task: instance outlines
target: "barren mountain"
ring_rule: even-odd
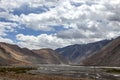
[[[19,46],[11,44],[4,43],[0,43],[0,65],[25,65],[29,64],[30,65],[37,64],[50,63],[54,64],[59,63],[59,64],[61,63],[65,63],[60,60],[59,61],[59,56],[61,59],[61,55],[60,57],[59,54],[56,53],[53,51],[52,53],[52,49],[49,53],[49,51],[44,49],[45,50],[40,51],[42,52],[38,54],[39,53],[33,52],[33,51],[26,48],[20,48]],[[47,62],[45,61],[50,60]],[[57,55],[56,55],[54,54],[58,54]],[[55,60],[57,61],[54,61]]]
[[[104,66],[120,66],[120,37],[119,37],[115,39],[114,40],[104,47],[103,47],[101,51],[98,52],[92,56],[84,60],[83,63],[86,65],[97,65],[101,66],[99,65]]]
[[[47,63],[55,64],[59,64],[63,63],[64,65],[64,63],[68,64],[68,60],[66,59],[64,59],[66,58],[60,55],[55,51],[51,49],[47,48],[45,49],[33,50],[33,52],[37,53],[37,54],[42,56],[43,59],[44,57],[44,61],[47,65]]]
[[[65,57],[73,63],[76,64],[80,63],[81,61],[82,60],[88,56],[90,56],[94,54],[94,53],[98,51],[104,46],[108,44],[111,40],[101,40],[103,41],[93,42],[95,43],[82,44],[78,44],[72,45],[65,47],[56,49],[56,51]]]

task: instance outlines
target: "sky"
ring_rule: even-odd
[[[0,42],[5,42],[18,45],[21,47],[26,47],[30,49],[50,48],[54,49],[62,47],[69,45],[78,44],[84,44],[102,40],[105,39],[109,39],[114,38],[118,36],[120,36],[120,0],[0,0]]]

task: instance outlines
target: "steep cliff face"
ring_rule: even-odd
[[[101,51],[98,52],[92,56],[84,60],[83,63],[86,65],[95,65],[110,66],[120,66],[120,37],[119,37],[115,39],[114,40],[104,47],[103,47]]]

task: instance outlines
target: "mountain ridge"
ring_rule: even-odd
[[[102,47],[106,45],[110,42],[112,41],[110,40],[103,40],[101,41],[96,42],[92,43],[84,44],[79,44],[71,45],[61,48],[56,49],[55,51],[56,51],[61,54],[61,55],[65,57],[73,63],[77,63],[76,64],[80,63],[82,59],[86,58],[88,56],[94,55],[93,54],[101,49],[102,49]]]
[[[59,48],[55,50],[48,48],[39,49],[35,50],[30,50],[27,48],[20,48],[18,45],[5,43],[4,42],[0,42],[0,65],[27,65],[44,64],[71,64],[88,65],[97,65],[99,64],[101,66],[119,66],[120,64],[118,61],[120,61],[119,57],[120,55],[120,37],[117,37],[119,38],[108,40],[104,40],[92,43],[84,44],[79,44],[71,45],[61,48]]]
[[[117,37],[117,38],[110,42],[108,45],[104,46],[102,50],[101,50],[97,53],[92,56],[89,57],[84,60],[83,59],[83,64],[87,65],[91,65],[104,66],[120,66],[120,57],[119,59],[120,53],[120,37]]]
[[[0,42],[0,62],[1,60],[0,64],[3,65],[24,65],[31,64],[29,65],[38,64],[47,64],[45,63],[50,64],[48,63],[52,64],[50,63],[54,64],[58,63],[59,64],[64,64],[64,62],[60,61],[60,59],[56,61],[52,62],[51,61],[53,61],[52,59],[56,58],[55,57],[50,59],[52,60],[46,63],[45,56],[38,54],[34,52],[33,51],[26,48],[20,48],[19,46],[12,44],[11,44]],[[54,50],[51,49],[51,53],[49,52],[48,51],[48,56],[54,57],[50,55],[58,56],[57,58],[59,58],[58,54],[59,55],[60,54],[55,53],[57,54],[54,54]],[[43,49],[46,51],[47,51],[47,49]]]

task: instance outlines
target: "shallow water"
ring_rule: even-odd
[[[117,77],[111,74],[108,74],[102,71],[101,67],[99,68],[100,67],[88,66],[77,66],[63,65],[39,65],[38,70],[34,70],[30,71],[30,73],[35,74],[47,74],[52,75],[65,76],[69,77],[84,78],[96,78],[98,80],[120,80],[120,76],[117,76]]]

